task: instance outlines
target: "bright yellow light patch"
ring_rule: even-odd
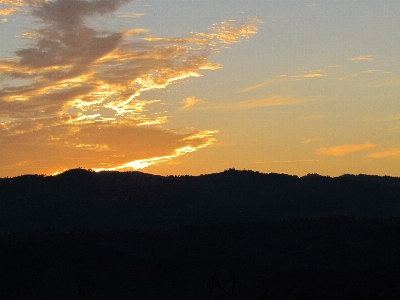
[[[95,168],[92,170],[99,171],[104,171],[127,170],[131,169],[136,170],[143,169],[153,165],[156,165],[167,162],[175,158],[183,155],[189,153],[197,151],[199,149],[212,145],[216,140],[214,136],[218,131],[201,131],[190,136],[183,139],[183,140],[194,144],[181,147],[174,150],[173,154],[163,156],[144,159],[135,160],[118,166],[106,168]]]

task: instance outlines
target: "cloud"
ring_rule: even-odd
[[[274,97],[269,97],[261,99],[243,101],[237,104],[232,106],[232,108],[237,109],[246,109],[262,107],[279,106],[283,106],[300,104],[308,102],[312,101],[311,100],[307,100],[301,99],[285,96],[276,96]]]
[[[15,58],[0,58],[0,77],[9,83],[0,87],[0,117],[3,121],[0,125],[0,165],[5,175],[12,170],[18,173],[49,169],[53,173],[60,169],[81,166],[100,169],[104,166],[110,169],[134,168],[169,161],[175,157],[209,146],[215,141],[216,130],[196,130],[183,134],[164,129],[160,126],[168,121],[168,117],[163,114],[164,108],[157,109],[161,101],[140,100],[140,96],[147,91],[164,88],[186,78],[202,76],[201,70],[216,70],[222,66],[210,61],[209,57],[219,52],[228,45],[253,36],[257,31],[257,24],[262,21],[256,18],[239,21],[232,20],[213,25],[208,33],[192,32],[183,37],[167,38],[150,36],[145,28],[133,28],[115,31],[90,27],[88,20],[117,12],[129,0],[74,0],[32,1],[0,1],[15,8],[24,7],[36,26],[23,35],[29,37],[29,41],[24,48],[15,51]],[[198,98],[187,99],[184,108],[200,103]],[[155,112],[150,114],[149,106]]]
[[[254,99],[231,103],[207,104],[197,106],[191,109],[196,110],[203,110],[223,111],[238,110],[251,109],[265,107],[282,106],[297,105],[307,103],[313,101],[313,99],[304,99],[287,96],[274,96],[258,99]]]
[[[308,138],[310,139],[303,140],[302,143],[305,144],[309,144],[317,142],[323,139],[319,138]]]
[[[241,90],[239,90],[239,93],[247,92],[250,91],[264,87],[273,85],[284,81],[287,79],[287,75],[280,75],[280,76],[268,79],[258,84],[253,85],[248,87]]]
[[[220,24],[216,23],[211,28],[215,33],[207,36],[217,39],[220,42],[224,44],[229,44],[237,42],[241,39],[245,38],[246,39],[250,38],[253,35],[257,33],[258,29],[258,23],[262,23],[262,20],[256,18],[252,18],[246,20],[238,25],[237,25],[231,21],[224,21]]]
[[[114,170],[123,170],[132,169],[136,170],[141,169],[157,164],[169,162],[173,159],[187,153],[194,152],[200,149],[208,146],[213,144],[216,140],[214,134],[219,131],[199,131],[183,138],[179,141],[187,145],[185,145],[174,149],[173,152],[166,155],[160,156],[156,156],[149,158],[141,159],[137,159],[124,164],[113,167],[109,166],[100,168],[94,168],[95,171]]]
[[[311,73],[304,75],[304,78],[311,78],[324,77],[328,75],[321,73],[320,73]]]
[[[38,169],[51,173],[66,169],[80,166],[97,170],[115,170],[140,169],[152,164],[166,161],[183,154],[196,151],[215,142],[215,131],[198,131],[186,134],[179,134],[171,130],[152,127],[144,127],[127,124],[115,124],[111,127],[106,124],[95,124],[91,123],[71,126],[56,119],[48,120],[32,121],[28,124],[21,124],[12,128],[12,132],[5,130],[0,131],[1,143],[0,149],[3,154],[0,158],[0,165],[3,169],[13,171],[24,171],[24,173],[36,173]]]
[[[8,16],[21,12],[22,8],[25,6],[31,5],[35,5],[35,3],[33,0],[31,4],[24,0],[15,0],[17,1],[9,0],[0,0],[0,16]]]
[[[325,147],[317,149],[316,153],[320,155],[333,156],[344,156],[350,153],[358,152],[376,147],[376,145],[369,142],[365,142],[367,143],[359,144],[348,144],[331,147]]]
[[[400,148],[392,148],[394,149],[390,149],[377,152],[372,153],[368,155],[368,157],[373,158],[400,158]]]
[[[371,74],[379,72],[385,73],[380,70],[365,70],[355,73],[347,74],[339,76],[334,78],[336,80],[343,80],[348,78],[352,78],[365,75]],[[369,83],[368,85],[366,85],[364,86],[372,87]]]
[[[319,69],[313,70],[304,71],[302,74],[294,75],[290,76],[291,80],[299,81],[304,79],[317,78],[324,77],[328,76],[329,72],[328,74],[325,69],[330,68],[332,68],[332,66],[327,66],[327,67]]]
[[[374,60],[376,57],[373,55],[366,55],[364,56],[359,56],[351,58],[348,60],[355,61],[359,61]]]
[[[118,15],[118,17],[125,18],[137,18],[141,17],[145,15],[144,13],[130,13],[128,14],[122,14]]]
[[[195,105],[197,105],[203,103],[204,103],[204,101],[193,96],[192,97],[188,97],[186,98],[182,101],[183,105],[182,105],[181,109],[187,109]]]
[[[18,8],[13,7],[9,7],[9,8],[0,9],[0,15],[3,16],[7,16],[12,14],[16,12],[17,10],[18,12]]]

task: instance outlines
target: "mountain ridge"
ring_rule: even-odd
[[[299,218],[316,218],[330,216],[346,216],[360,218],[381,218],[400,217],[400,178],[385,176],[347,174],[337,177],[322,176],[317,174],[311,174],[301,177],[294,175],[271,173],[267,174],[255,171],[229,169],[222,172],[196,176],[167,176],[155,175],[139,172],[119,172],[111,171],[95,172],[83,169],[71,169],[54,176],[28,175],[0,179],[0,231],[22,231],[32,229],[45,229],[70,230],[74,228],[108,229],[162,230],[187,225],[198,225],[211,223],[285,220]]]

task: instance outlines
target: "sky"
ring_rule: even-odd
[[[346,0],[305,1],[301,0],[140,0],[0,0],[0,165],[0,177],[10,177],[25,174],[54,174],[73,168],[126,171],[138,170],[148,173],[166,175],[196,175],[218,172],[231,168],[300,175],[311,173],[333,176],[345,174],[367,174],[400,176],[400,1]]]

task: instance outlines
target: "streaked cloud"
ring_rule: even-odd
[[[144,13],[131,13],[129,14],[122,14],[118,15],[118,17],[125,18],[137,18],[141,17],[145,15]]]
[[[391,148],[393,149],[384,150],[372,153],[368,155],[368,157],[373,158],[400,158],[400,148]]]
[[[376,147],[376,145],[369,142],[365,142],[367,143],[359,144],[347,144],[330,147],[323,147],[316,150],[316,153],[320,155],[333,156],[344,156],[350,153],[358,152]]]
[[[285,96],[276,96],[272,97],[269,97],[260,99],[243,101],[235,105],[232,105],[232,108],[237,109],[246,109],[262,107],[279,106],[283,106],[300,104],[310,102],[313,100],[309,99],[303,99]]]
[[[304,78],[311,78],[324,77],[328,75],[321,73],[320,73],[312,73],[304,75]]]
[[[98,171],[127,170],[132,169],[137,170],[141,169],[157,164],[169,162],[173,159],[185,154],[188,153],[197,151],[197,150],[208,146],[213,144],[216,140],[214,136],[218,131],[200,131],[188,136],[183,138],[181,141],[190,143],[187,145],[174,149],[172,153],[162,156],[134,160],[124,164],[115,167],[107,166],[109,167],[96,168],[93,170]]]
[[[373,55],[365,55],[363,56],[359,56],[351,58],[348,60],[355,61],[359,61],[374,60],[376,57]]]
[[[164,108],[157,109],[161,101],[140,100],[140,96],[147,91],[164,88],[187,78],[203,76],[202,70],[216,70],[222,66],[210,61],[209,57],[219,52],[228,45],[250,37],[257,33],[259,19],[255,18],[240,21],[232,20],[213,25],[208,33],[192,32],[183,37],[167,38],[150,36],[146,28],[132,28],[115,31],[90,27],[89,19],[117,12],[129,0],[100,0],[96,1],[68,0],[42,1],[37,0],[27,7],[25,1],[1,1],[17,11],[22,5],[37,26],[21,36],[30,38],[25,47],[15,51],[15,58],[0,58],[0,76],[9,82],[0,88],[0,118],[4,120],[0,125],[0,135],[2,156],[0,166],[5,170],[20,170],[29,171],[46,166],[56,166],[61,169],[81,166],[100,170],[105,163],[107,169],[140,168],[144,166],[168,161],[176,157],[211,145],[215,140],[216,130],[195,130],[190,133],[183,134],[164,129],[160,126],[168,121],[168,117],[163,114]],[[183,107],[187,108],[199,103],[200,99],[186,99]],[[128,16],[137,17],[141,13]],[[18,149],[13,152],[6,149]]]
[[[272,96],[263,98],[246,100],[238,102],[224,103],[217,103],[215,104],[202,102],[204,103],[202,105],[192,106],[191,110],[198,110],[202,111],[209,110],[218,111],[222,111],[241,110],[268,107],[282,106],[299,105],[315,101],[311,98],[307,99],[299,98],[288,96]]]
[[[336,80],[343,80],[345,79],[357,77],[370,74],[377,73],[385,73],[380,70],[364,70],[359,72],[347,74],[341,75],[334,78]],[[370,86],[370,83],[369,83],[365,86]]]
[[[328,67],[317,69],[304,71],[300,74],[292,75],[290,76],[291,80],[298,81],[306,79],[317,78],[326,77],[331,73],[327,73],[326,69],[329,68],[333,68],[329,66]]]
[[[287,80],[287,75],[280,75],[280,76],[272,78],[270,78],[262,82],[248,87],[241,90],[239,90],[239,93],[247,92],[250,91],[264,87],[271,86],[282,82],[286,80]]]

